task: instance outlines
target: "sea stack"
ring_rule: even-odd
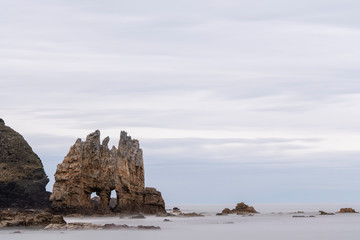
[[[49,181],[40,159],[33,151],[22,135],[5,125],[4,120],[0,119],[0,208],[15,208],[19,209],[26,208],[36,208],[43,209],[50,206],[49,198],[50,194],[45,188]]]
[[[70,214],[75,213],[88,215],[95,214],[105,214],[113,212],[122,213],[138,213],[143,212],[152,213],[155,211],[165,213],[165,205],[160,193],[154,189],[149,189],[145,190],[144,175],[143,153],[138,140],[130,138],[125,131],[121,131],[118,147],[108,148],[109,137],[106,137],[100,144],[100,130],[96,131],[88,135],[85,141],[78,139],[72,147],[62,163],[58,165],[55,175],[55,183],[53,187],[53,192],[50,198],[52,211],[56,213]],[[117,198],[115,205],[111,208],[109,204],[112,190],[115,190]],[[93,204],[91,197],[91,193],[96,193],[100,198],[100,205]]]

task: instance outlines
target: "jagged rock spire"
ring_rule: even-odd
[[[144,204],[145,189],[144,184],[144,176],[143,153],[140,147],[138,140],[130,138],[125,131],[121,131],[118,149],[113,147],[110,151],[108,147],[109,137],[106,137],[100,145],[100,130],[96,131],[88,135],[85,142],[80,139],[71,147],[69,152],[62,163],[58,165],[55,175],[55,183],[53,187],[53,192],[50,199],[52,203],[52,209],[54,212],[67,213],[81,213],[85,214],[102,213],[106,213],[110,211],[109,206],[110,194],[112,190],[116,190],[117,200],[116,206],[113,211],[125,213],[146,211],[149,204]],[[93,206],[90,200],[90,195],[95,191],[100,198],[100,206]],[[159,202],[161,211],[165,211],[163,200]]]

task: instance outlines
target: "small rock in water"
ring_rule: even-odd
[[[242,203],[238,203],[235,208],[231,210],[228,208],[223,209],[222,213],[223,215],[230,214],[239,214],[237,215],[252,213],[258,213],[254,208],[254,207],[246,205],[244,202],[240,202]]]
[[[156,226],[148,226],[138,225],[137,228],[140,229],[155,230],[157,230],[162,229],[160,227]]]
[[[200,213],[196,213],[195,212],[191,213],[181,213],[177,216],[182,217],[204,217],[204,215]]]
[[[324,211],[320,211],[322,210],[319,211],[320,215],[336,215],[333,213],[328,213]]]
[[[313,218],[316,216],[312,215],[307,216],[303,215],[294,215],[291,217],[296,218],[309,218],[307,217]]]
[[[170,222],[171,220],[169,219],[165,219],[162,221],[166,222]]]
[[[290,213],[291,214],[304,214],[304,211],[298,211]]]
[[[22,232],[20,231],[14,231],[13,233],[14,233],[18,234]]]
[[[341,208],[339,212],[340,213],[359,213],[357,212],[352,208]]]
[[[130,219],[145,219],[145,216],[141,214],[136,215],[132,216],[131,215]]]
[[[180,209],[178,207],[174,207],[172,211],[172,213],[182,213]]]

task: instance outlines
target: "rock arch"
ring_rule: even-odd
[[[79,138],[72,147],[62,163],[58,165],[55,175],[55,183],[53,187],[53,192],[50,199],[53,212],[59,212],[67,214],[72,213],[90,214],[95,213],[110,213],[109,203],[111,196],[111,191],[115,189],[117,197],[117,204],[113,211],[124,213],[130,213],[141,212],[150,213],[148,206],[145,202],[147,191],[145,191],[144,178],[144,174],[143,153],[138,140],[130,138],[125,131],[121,131],[118,147],[108,148],[109,137],[106,137],[100,145],[100,130],[96,131],[88,135],[85,142]],[[90,198],[92,192],[96,192],[100,199],[100,205],[99,209],[95,209],[91,203]],[[160,193],[160,197],[158,201],[155,205],[159,204],[158,212],[165,212],[165,205]]]

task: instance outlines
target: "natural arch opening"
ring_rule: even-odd
[[[109,207],[111,211],[112,209],[112,211],[116,208],[118,204],[118,200],[116,191],[114,190],[112,190],[110,196]]]
[[[91,206],[94,208],[92,209],[98,210],[100,207],[101,198],[100,197],[96,192],[92,192],[90,196],[90,200]]]

